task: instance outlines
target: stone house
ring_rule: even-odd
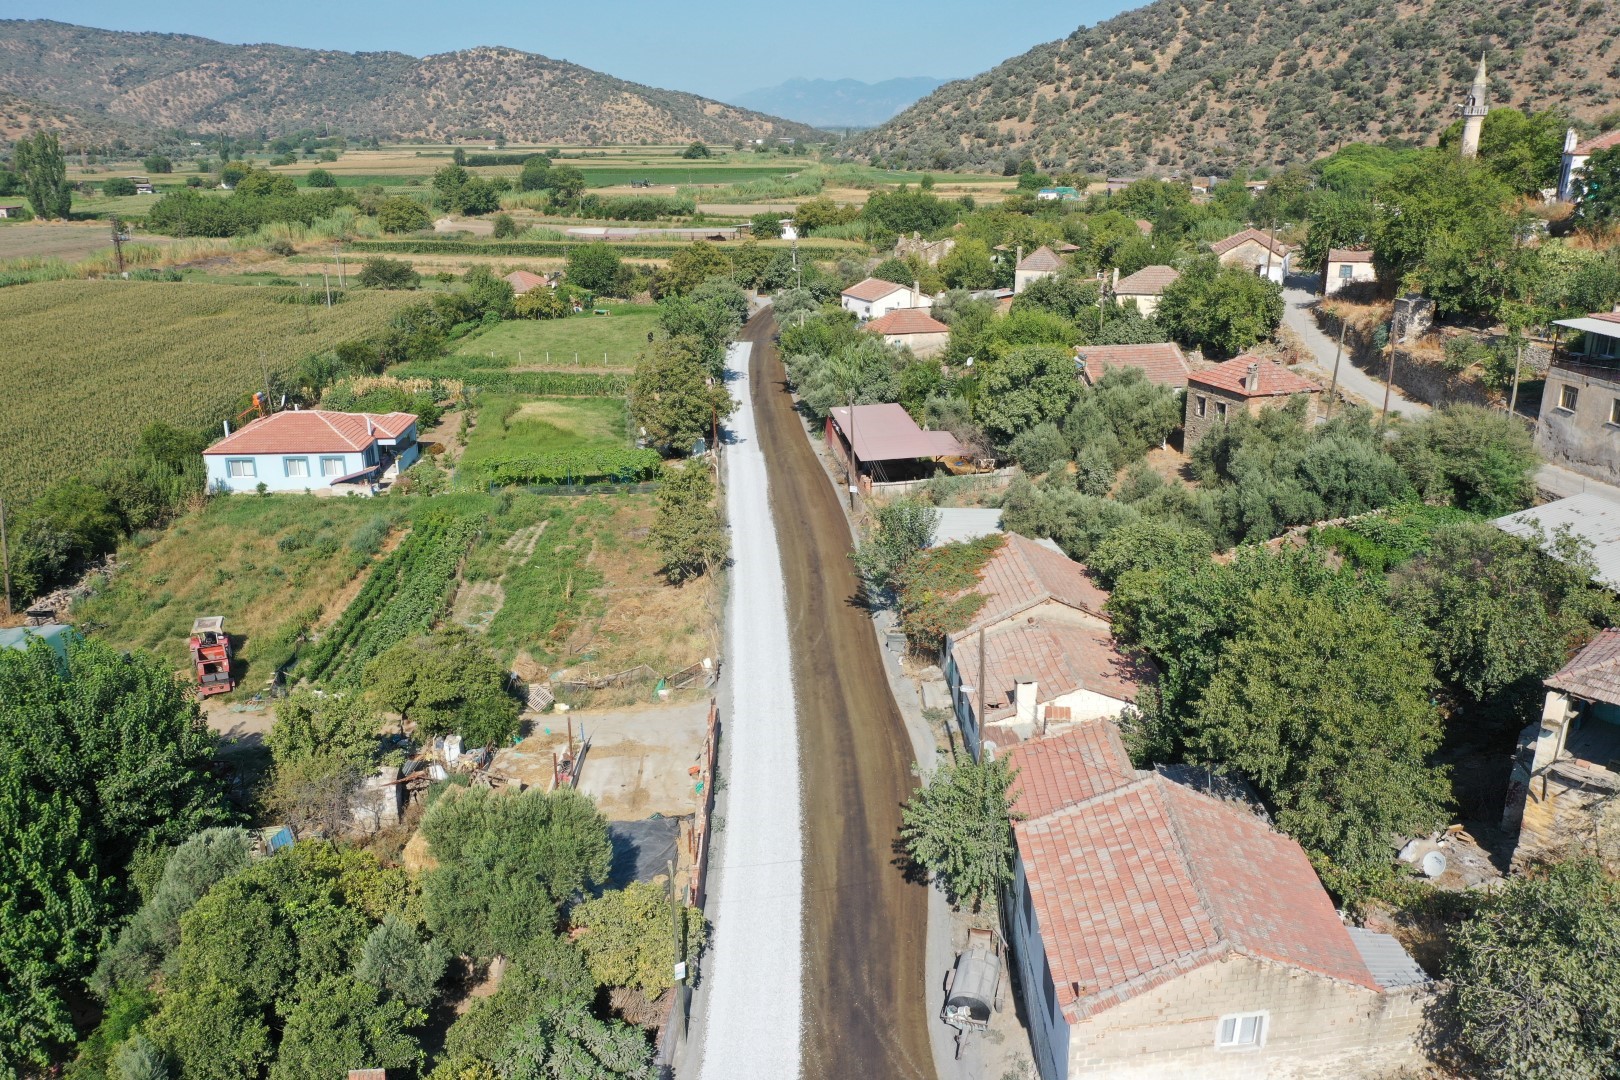
[[[1598,821],[1620,793],[1620,630],[1604,629],[1563,668],[1543,682],[1547,689],[1541,720],[1524,728],[1511,770],[1502,826],[1509,831],[1518,830],[1512,861],[1515,870],[1542,857],[1561,855],[1571,844],[1584,844],[1597,834]]]
[[[1113,723],[1093,720],[1007,751],[1016,770],[1015,876],[1003,903],[1012,963],[1016,964],[1037,1067],[1042,1080],[1094,1077],[1115,1080],[1280,1080],[1284,1078],[1372,1078],[1423,1065],[1420,1037],[1436,988],[1392,937],[1344,926],[1302,849],[1246,803],[1226,801],[1179,784],[1166,773],[1135,770]]]
[[[1014,282],[1014,293],[1021,293],[1034,281],[1057,274],[1061,269],[1063,264],[1059,256],[1049,247],[1043,245],[1027,256],[1021,257],[1015,265]]]
[[[1041,736],[1077,721],[1099,717],[1116,718],[1135,698],[1139,686],[1153,678],[1152,666],[1116,646],[1105,610],[1107,593],[1094,585],[1085,568],[1048,543],[1005,532],[1003,543],[982,569],[980,581],[961,595],[978,594],[985,599],[970,623],[944,640],[941,661],[965,745],[977,756],[983,747],[1003,747]]]
[[[893,254],[895,258],[903,260],[914,255],[928,266],[937,267],[942,259],[951,253],[956,245],[956,239],[950,238],[934,241],[923,240],[919,233],[914,231],[910,237],[902,236],[898,238]]]
[[[1277,241],[1268,234],[1252,228],[1248,228],[1212,244],[1211,249],[1223,266],[1240,266],[1281,285],[1289,272],[1293,248]]]
[[[927,359],[945,350],[949,341],[950,327],[932,317],[925,308],[903,308],[890,312],[867,323],[864,328],[868,331],[881,335],[888,345],[909,347],[916,356]]]
[[[1184,355],[1174,342],[1126,345],[1076,346],[1076,360],[1081,378],[1089,384],[1095,384],[1108,370],[1118,367],[1133,367],[1142,370],[1148,381],[1180,391],[1186,388],[1190,370]]]
[[[1322,288],[1324,296],[1331,296],[1352,285],[1364,282],[1376,282],[1377,278],[1373,260],[1373,254],[1370,250],[1333,248],[1329,250],[1324,274]]]
[[[1620,310],[1557,321],[1556,325],[1575,331],[1577,335],[1555,356],[1547,372],[1535,434],[1535,447],[1547,460],[1606,483],[1620,483],[1620,454],[1615,453],[1620,429]]]
[[[1307,398],[1307,419],[1314,417],[1322,387],[1271,360],[1245,354],[1204,370],[1194,372],[1188,377],[1184,422],[1184,450],[1189,453],[1216,424],[1224,423],[1240,410],[1257,416],[1264,409],[1282,406],[1300,396]]]
[[[1180,272],[1166,265],[1151,265],[1121,279],[1116,268],[1111,291],[1117,303],[1134,302],[1139,313],[1146,316],[1154,313],[1167,287],[1180,278]]]

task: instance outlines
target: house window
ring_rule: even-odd
[[[1578,399],[1578,388],[1567,384],[1560,387],[1559,398],[1559,408],[1569,411],[1575,411]]]
[[[321,476],[326,477],[337,477],[344,475],[345,463],[345,458],[340,456],[322,456],[321,461]]]
[[[310,475],[309,468],[309,459],[305,457],[289,457],[284,459],[284,465],[285,475],[290,478],[308,477]]]
[[[1228,409],[1228,404],[1224,402],[1216,402],[1216,408],[1218,417],[1223,420],[1227,419]]]
[[[1610,425],[1620,425],[1620,398],[1611,399],[1611,406],[1609,420]]]
[[[1222,1016],[1218,1023],[1216,1045],[1218,1049],[1230,1049],[1253,1048],[1263,1045],[1267,1013],[1245,1013]]]
[[[227,459],[227,468],[228,476],[232,478],[251,478],[256,477],[256,463],[252,458]]]
[[[1195,408],[1195,413],[1197,417],[1202,417],[1206,416],[1208,403],[1205,395],[1196,395]]]
[[[1353,267],[1347,263],[1345,264],[1340,264],[1338,273],[1339,279],[1347,281],[1353,277]]]

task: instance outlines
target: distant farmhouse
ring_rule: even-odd
[[[1015,266],[1014,293],[1021,293],[1034,281],[1057,274],[1063,265],[1059,256],[1049,247],[1043,245],[1029,255],[1019,259]]]
[[[1557,199],[1566,202],[1578,202],[1584,193],[1584,185],[1579,174],[1593,153],[1620,145],[1620,129],[1613,130],[1589,140],[1579,141],[1576,131],[1571,127],[1566,134],[1557,190]]]
[[[841,306],[862,321],[878,318],[893,311],[912,308],[927,308],[932,306],[932,298],[921,292],[915,285],[909,286],[869,277],[843,291],[840,298]]]

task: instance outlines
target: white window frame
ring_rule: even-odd
[[[1215,1030],[1215,1045],[1218,1050],[1231,1051],[1256,1050],[1264,1046],[1269,1026],[1269,1012],[1257,1012],[1226,1014],[1217,1019]],[[1242,1036],[1246,1023],[1253,1021],[1252,1037],[1247,1041],[1242,1041]],[[1230,1038],[1226,1037],[1230,1024]]]
[[[340,477],[345,474],[346,460],[344,456],[323,455],[320,459],[321,477],[326,478]],[[328,465],[334,466],[329,470]]]
[[[1199,394],[1195,396],[1195,415],[1201,418],[1207,416],[1207,409],[1208,401],[1205,395]]]
[[[1228,403],[1217,401],[1216,406],[1217,414],[1218,418],[1224,421],[1228,418],[1229,411]]]
[[[308,456],[290,456],[283,458],[284,475],[291,479],[306,479],[310,477],[310,464]],[[302,465],[302,472],[294,472],[295,463]]]
[[[1558,409],[1569,412],[1573,412],[1577,409],[1579,394],[1579,388],[1572,384],[1560,384],[1559,391],[1559,398]]]
[[[244,458],[226,458],[226,472],[228,477],[232,479],[257,478],[256,459],[249,457]],[[237,471],[241,466],[246,466],[242,471]]]

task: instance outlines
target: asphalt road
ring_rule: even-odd
[[[783,369],[771,339],[775,323],[768,312],[754,317],[741,336],[753,344],[750,381],[760,442],[768,462],[771,498],[786,583],[803,778],[804,844],[803,1076],[808,1080],[934,1080],[927,1021],[930,994],[924,977],[927,889],[906,880],[894,856],[902,803],[914,788],[911,746],[889,688],[869,618],[854,602],[857,585],[848,556],[851,538],[834,488],[813,452],[785,386]]]
[[[1304,287],[1302,279],[1296,276],[1289,279],[1283,293],[1285,305],[1284,322],[1314,354],[1316,367],[1326,376],[1332,376],[1337,345],[1336,341],[1320,329],[1311,310],[1318,297],[1314,292]],[[1382,407],[1386,385],[1381,377],[1357,367],[1351,360],[1348,348],[1339,365],[1338,387],[1360,398],[1376,410]],[[1398,388],[1389,387],[1389,407],[1392,414],[1403,414],[1415,419],[1432,411],[1427,404],[1406,397]]]

